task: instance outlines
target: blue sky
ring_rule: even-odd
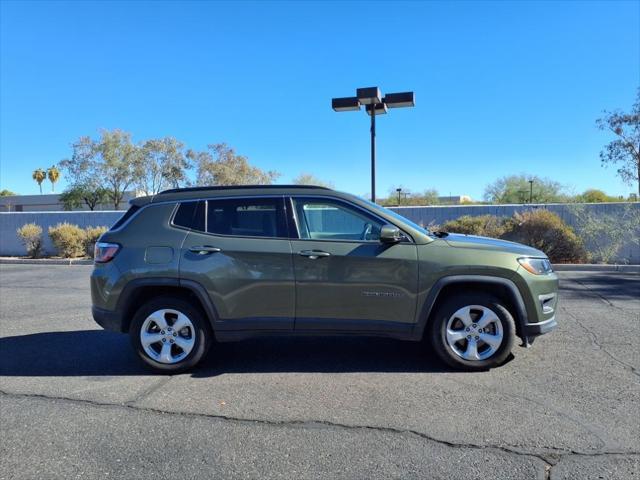
[[[2,2],[0,9],[0,187],[27,194],[39,191],[30,174],[36,168],[49,166],[70,155],[70,143],[82,135],[97,135],[99,128],[130,130],[136,140],[172,135],[198,150],[210,143],[227,142],[261,168],[279,170],[285,183],[304,170],[332,182],[337,188],[360,194],[370,191],[368,119],[364,112],[334,113],[330,107],[330,97],[353,95],[355,87],[378,85],[385,92],[415,90],[417,107],[397,110],[378,118],[378,195],[399,184],[413,191],[435,188],[443,194],[467,194],[480,199],[486,184],[505,174],[525,172],[555,179],[577,192],[593,186],[617,195],[635,191],[617,180],[614,168],[602,169],[597,154],[610,137],[595,128],[594,122],[604,109],[630,109],[640,82],[640,2],[355,2],[230,2]]]

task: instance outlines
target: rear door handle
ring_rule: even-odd
[[[321,257],[329,257],[331,254],[328,252],[323,251],[319,250],[303,250],[299,252],[299,255],[307,257],[313,260],[317,259]]]
[[[189,248],[189,251],[200,255],[208,255],[214,253],[220,252],[221,250],[222,249],[216,247],[210,246],[193,246]]]

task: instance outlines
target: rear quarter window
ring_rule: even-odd
[[[184,202],[179,204],[173,219],[173,225],[200,231],[205,231],[204,216],[204,209],[205,207],[204,202],[198,202],[192,201],[190,202]]]

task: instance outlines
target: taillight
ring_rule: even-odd
[[[120,248],[120,245],[115,243],[100,242],[96,242],[94,249],[94,259],[95,263],[106,263],[112,260],[116,255]]]

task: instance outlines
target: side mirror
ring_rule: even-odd
[[[380,241],[383,243],[389,243],[387,244],[397,243],[401,241],[403,237],[400,229],[390,224],[386,224],[381,227],[380,234]]]

